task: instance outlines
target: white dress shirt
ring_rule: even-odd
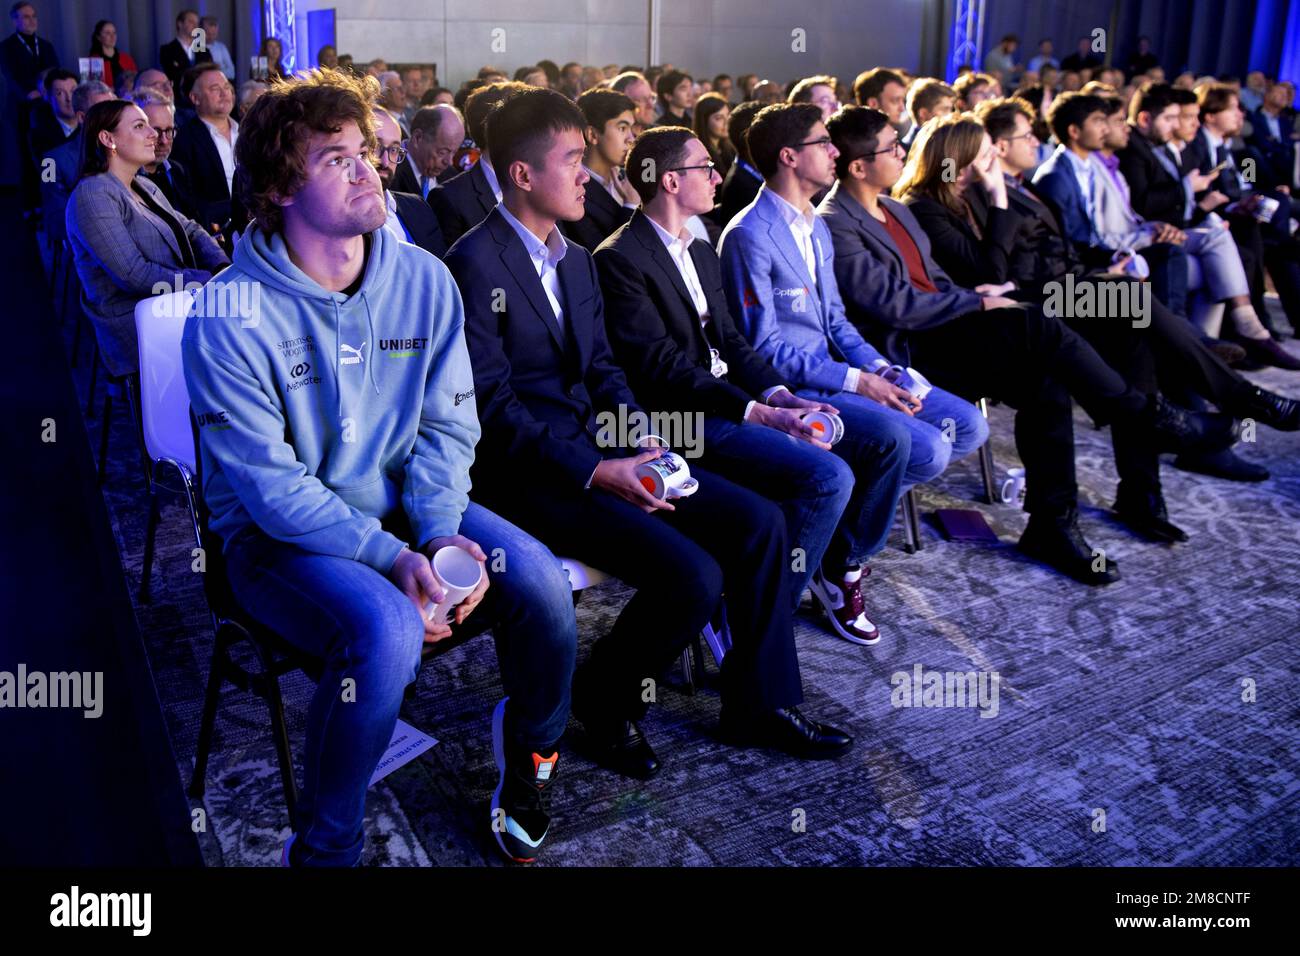
[[[1252,185],[1246,183],[1234,160],[1231,150],[1223,140],[1215,134],[1207,127],[1203,126],[1207,141],[1211,148],[1211,163],[1222,162],[1226,163],[1225,171],[1230,171],[1236,177],[1238,185],[1243,193],[1250,193],[1253,189]]]
[[[558,273],[558,266],[567,252],[568,244],[557,228],[553,228],[544,243],[511,214],[503,203],[498,207],[507,222],[521,239],[540,280],[557,322],[563,333],[565,326]]]
[[[801,212],[774,191],[769,191],[777,203],[777,207],[787,225],[802,256],[813,284],[817,284],[817,259],[814,238],[815,211],[810,203],[806,211]]]
[[[386,207],[386,220],[382,228],[386,229],[398,240],[403,242],[412,243],[413,239],[409,232],[398,216],[395,198],[390,191],[384,189],[384,195]]]
[[[707,299],[689,250],[690,244],[696,239],[686,227],[676,238],[665,229],[652,217],[648,215],[646,217],[667,249],[671,258],[676,266],[690,295],[703,327],[707,326],[711,318]],[[765,402],[776,392],[787,388],[783,384],[765,390],[762,396]],[[743,420],[747,420],[756,402],[750,400],[744,411]]]
[[[222,163],[228,188],[233,196],[233,178],[235,167],[235,147],[238,136],[238,124],[232,117],[229,121],[230,127],[230,136],[229,140],[220,132],[216,126],[205,119],[203,121],[213,140]]]

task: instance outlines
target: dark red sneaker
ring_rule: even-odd
[[[850,582],[841,577],[833,581],[825,577],[820,569],[810,580],[810,588],[828,615],[833,630],[841,637],[855,644],[872,645],[880,641],[880,632],[867,616],[861,589],[864,580],[870,573],[870,568],[864,567],[861,575],[856,581]]]

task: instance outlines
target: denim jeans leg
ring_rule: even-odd
[[[460,533],[478,544],[488,556],[489,587],[483,603],[464,623],[493,629],[503,685],[509,700],[506,710],[506,738],[527,751],[548,752],[563,734],[569,716],[570,692],[576,653],[576,623],[571,586],[560,562],[542,542],[472,500],[462,519]]]
[[[852,494],[854,477],[851,469],[840,457],[777,430],[761,425],[736,423],[709,416],[705,422],[704,464],[710,469],[776,503],[785,515],[789,546],[800,551],[791,554],[791,606],[795,609],[812,573],[820,566],[827,548]]]
[[[226,553],[228,573],[234,595],[246,612],[294,646],[323,660],[323,671],[308,710],[303,785],[295,860],[309,866],[356,866],[362,853],[365,798],[369,780],[390,741],[404,692],[417,675],[423,643],[423,621],[414,604],[377,570],[350,559],[311,553],[252,530],[234,538]]]

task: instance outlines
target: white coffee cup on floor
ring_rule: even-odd
[[[444,591],[444,599],[439,602],[428,602],[424,616],[437,624],[447,624],[451,611],[477,589],[482,579],[483,571],[482,565],[467,550],[450,544],[436,551],[430,563],[435,580]]]
[[[1023,503],[1025,492],[1025,469],[1021,467],[1007,468],[1006,477],[1001,486],[1000,498],[1004,504]]]

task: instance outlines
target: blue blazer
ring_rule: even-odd
[[[1077,246],[1090,246],[1093,232],[1081,191],[1069,160],[1065,155],[1065,147],[1059,145],[1049,158],[1036,170],[1032,181],[1038,195],[1050,203],[1056,210],[1066,236]]]
[[[564,329],[559,326],[525,246],[497,208],[454,243],[444,259],[460,289],[465,309],[465,331],[474,374],[476,399],[483,432],[472,473],[474,483],[510,490],[510,481],[542,482],[565,491],[581,492],[600,461],[610,456],[598,448],[596,414],[626,405],[628,413],[640,410],[622,372],[615,363],[606,334],[603,302],[591,254],[572,242],[558,268]]]
[[[817,266],[815,283],[778,206],[779,199],[764,186],[754,201],[729,223],[720,240],[724,292],[737,325],[755,347],[792,386],[832,393],[842,390],[849,367],[865,368],[883,356],[865,340],[846,318],[833,267],[834,254],[830,232],[820,217],[815,217],[813,237]]]

